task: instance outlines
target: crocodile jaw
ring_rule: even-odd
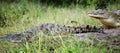
[[[88,14],[89,16],[97,19],[105,19],[104,16],[96,15],[92,14]]]

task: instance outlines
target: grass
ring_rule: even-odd
[[[87,12],[93,8],[84,8],[76,6],[69,8],[68,7],[58,8],[51,6],[40,6],[40,4],[31,3],[26,1],[24,2],[14,3],[10,3],[9,5],[5,3],[4,4],[0,4],[1,9],[1,13],[3,13],[7,19],[6,22],[6,26],[4,27],[0,27],[0,35],[8,34],[12,33],[21,32],[43,23],[51,23],[74,26],[88,25],[93,25],[97,26],[100,25],[100,22],[97,20],[91,18],[87,16]],[[3,53],[47,53],[52,52],[53,49],[55,52],[56,53],[106,53],[108,50],[106,48],[102,47],[102,48],[98,46],[99,47],[95,47],[91,45],[88,43],[83,43],[79,41],[79,39],[74,37],[70,35],[68,35],[68,37],[63,39],[60,34],[57,34],[58,38],[52,38],[52,36],[43,35],[46,37],[41,36],[41,34],[39,34],[38,37],[38,39],[30,43],[29,42],[21,43],[13,43],[5,41],[0,41],[0,52]],[[71,23],[71,21],[76,21],[79,23]]]

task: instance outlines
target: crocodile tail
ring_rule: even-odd
[[[0,40],[7,40],[5,36],[5,35],[1,36],[0,35]]]
[[[9,41],[11,36],[12,36],[12,34],[8,34],[6,35],[0,36],[0,40],[5,40]]]
[[[9,34],[2,36],[0,36],[0,40],[6,40],[12,42],[24,42],[22,41],[26,39],[25,38],[23,34],[24,33],[17,33],[15,34]]]

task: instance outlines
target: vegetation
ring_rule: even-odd
[[[102,3],[101,0],[1,0],[0,7],[0,35],[8,34],[25,31],[26,30],[43,23],[54,23],[68,25],[73,26],[90,25],[96,25],[94,26],[100,25],[100,22],[98,20],[94,20],[94,19],[88,17],[87,14],[88,11],[93,9],[101,7],[101,5],[103,6],[101,3]],[[83,43],[79,41],[80,40],[74,37],[69,34],[67,38],[63,39],[62,39],[60,34],[55,35],[60,37],[56,38],[52,38],[52,36],[46,36],[48,35],[41,36],[41,34],[38,35],[39,38],[36,40],[30,43],[29,42],[21,43],[13,43],[5,41],[0,41],[0,52],[3,53],[48,53],[53,51],[54,49],[55,53],[104,53],[108,52],[112,53],[113,52],[112,50],[108,50],[104,47],[99,46],[95,47],[96,46],[91,45],[88,43]],[[120,1],[116,0],[116,4],[114,4],[114,0],[110,0],[108,3],[108,0],[106,0],[107,6],[105,2],[105,7],[109,9],[115,9],[113,10],[120,9],[119,2]],[[71,23],[71,21],[76,21],[79,23]],[[98,4],[97,5],[101,4],[99,7],[98,7],[95,5],[96,3]],[[100,3],[98,3],[96,2],[100,2]]]

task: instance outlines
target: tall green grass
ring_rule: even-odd
[[[25,1],[22,1],[17,3],[13,3],[7,4],[8,3],[0,4],[0,6],[1,10],[3,14],[4,14],[7,19],[5,21],[7,25],[4,27],[0,27],[0,35],[8,34],[12,33],[21,32],[43,23],[49,23],[62,24],[66,25],[75,26],[90,25],[96,25],[94,26],[100,25],[100,22],[97,20],[93,19],[89,17],[88,18],[87,12],[94,8],[83,8],[79,6],[73,6],[68,8],[68,7],[61,8],[57,8],[52,6],[41,6],[41,5],[37,3],[33,3]],[[59,37],[57,38],[53,38],[52,36],[44,35],[39,34],[37,39],[36,40],[31,42],[17,43],[13,43],[5,41],[0,41],[0,53],[47,53],[52,52],[53,49],[55,52],[56,53],[105,53],[109,51],[106,48],[102,47],[96,47],[88,43],[84,43],[80,41],[79,42],[79,38],[75,38],[75,37],[69,34],[67,36],[69,37],[65,38],[61,38],[62,35],[59,34],[55,35]],[[71,21],[75,21],[79,23],[71,23]]]

